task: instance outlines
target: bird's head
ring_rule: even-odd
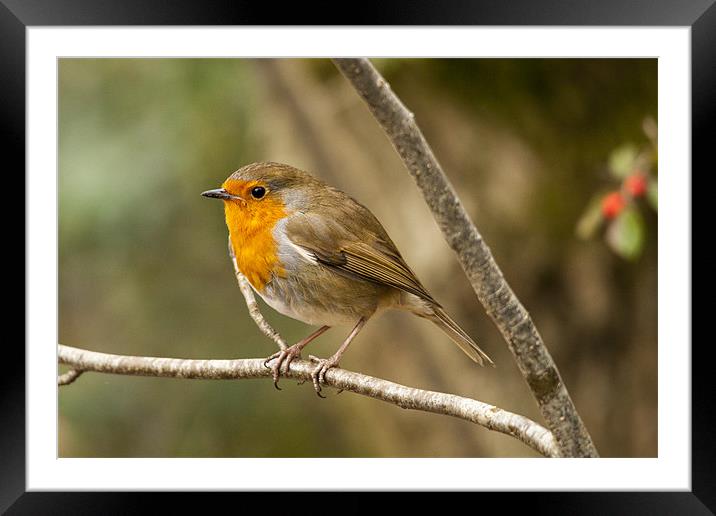
[[[210,198],[216,198],[225,201],[225,205],[253,212],[260,212],[281,205],[293,209],[297,209],[311,191],[318,190],[321,183],[308,173],[285,164],[270,162],[261,162],[244,166],[230,175],[218,189],[205,191],[201,195]]]

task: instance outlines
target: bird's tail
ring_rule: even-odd
[[[478,346],[472,339],[456,322],[452,320],[442,308],[438,306],[434,306],[431,314],[425,316],[441,329],[474,361],[481,365],[489,364],[494,367],[493,361]]]

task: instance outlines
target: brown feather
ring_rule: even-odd
[[[286,225],[286,235],[295,244],[301,247],[314,256],[322,264],[335,270],[355,277],[396,288],[415,295],[431,304],[439,305],[426,290],[406,263],[378,221],[365,207],[352,201],[360,207],[362,238],[345,227],[340,221],[346,220],[355,220],[355,211],[350,219],[341,216],[338,212],[335,217],[315,216],[308,214],[294,215]],[[351,224],[353,229],[358,224]]]
[[[346,194],[325,184],[321,184],[322,188],[304,189],[299,208],[290,213],[284,229],[286,237],[295,245],[300,247],[318,263],[340,275],[390,287],[417,297],[414,298],[401,296],[394,306],[405,309],[430,320],[439,327],[472,359],[480,364],[493,363],[464,330],[448,316],[439,304],[427,291],[407,264],[381,224],[368,209]]]
[[[430,320],[448,335],[471,359],[481,365],[487,364],[494,365],[492,361],[460,326],[454,322],[425,289],[407,265],[398,251],[388,237],[374,237],[371,245],[361,241],[343,241],[331,249],[330,242],[326,241],[326,235],[336,235],[344,233],[336,221],[342,219],[331,219],[332,223],[321,222],[325,231],[323,239],[316,239],[315,226],[306,223],[310,218],[299,217],[300,222],[294,226],[291,222],[287,226],[287,235],[294,244],[298,245],[315,257],[318,262],[339,273],[395,288],[417,296],[425,302],[425,306],[410,308],[415,314]]]
[[[365,243],[355,242],[343,246],[341,250],[346,257],[346,263],[339,267],[370,280],[388,285],[413,294],[433,304],[438,304],[430,295],[404,261],[396,249],[394,253],[386,254]]]

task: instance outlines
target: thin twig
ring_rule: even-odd
[[[265,335],[276,343],[281,350],[285,350],[288,347],[285,341],[277,331],[273,329],[261,314],[252,289],[246,277],[241,273],[231,244],[231,240],[229,239],[228,247],[229,251],[229,255],[233,264],[236,278],[240,289],[245,299],[249,313],[252,318],[258,327]]]
[[[479,401],[455,395],[418,389],[338,368],[332,368],[326,372],[325,381],[327,385],[391,403],[404,408],[452,416],[472,422],[489,429],[513,436],[543,455],[550,457],[559,457],[559,451],[552,435],[548,430],[527,418]],[[264,364],[265,359],[200,360],[114,355],[59,345],[58,355],[60,362],[80,370],[114,374],[214,380],[226,379],[270,378],[272,373]],[[285,376],[304,381],[311,381],[311,374],[316,365],[306,360],[294,360]]]
[[[78,378],[82,375],[83,371],[75,369],[71,369],[66,372],[58,377],[58,386],[62,386],[71,384]]]
[[[545,420],[555,436],[563,456],[578,457],[597,457],[598,453],[572,401],[555,364],[528,313],[512,291],[479,232],[472,222],[415,121],[415,117],[391,90],[388,84],[367,59],[333,59],[334,63],[366,103],[372,113],[387,135],[420,189],[449,245],[455,252],[480,301],[501,332],[523,375],[534,395]]]

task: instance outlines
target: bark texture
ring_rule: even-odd
[[[356,90],[387,135],[415,181],[434,216],[447,242],[454,251],[480,301],[501,332],[539,406],[542,415],[555,436],[562,456],[569,457],[598,457],[598,453],[585,426],[578,413],[555,364],[527,311],[516,297],[506,281],[489,248],[472,222],[415,121],[414,114],[405,107],[380,74],[367,59],[333,59],[334,63]]]
[[[469,421],[489,429],[513,436],[543,455],[549,457],[557,457],[559,453],[556,443],[551,433],[545,428],[527,418],[479,401],[454,395],[408,387],[381,379],[333,367],[326,372],[325,381],[327,385],[391,403],[404,408],[452,416]],[[114,374],[213,380],[228,380],[256,378],[271,378],[271,370],[264,365],[265,359],[203,360],[114,355],[59,345],[59,362],[71,366],[73,371],[109,373]],[[311,382],[311,374],[316,365],[311,362],[302,360],[294,360],[285,376],[302,381]]]

